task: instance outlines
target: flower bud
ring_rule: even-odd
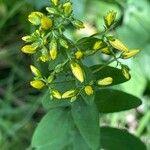
[[[53,90],[52,92],[52,96],[55,98],[60,99],[62,98],[61,93],[57,90]]]
[[[116,12],[112,11],[111,12],[110,10],[104,18],[105,24],[107,27],[108,28],[113,24],[116,18]]]
[[[76,91],[74,90],[68,90],[70,91],[65,91],[67,92],[63,93],[62,98],[65,99],[73,97],[76,95]]]
[[[86,85],[84,89],[85,91],[85,92],[88,96],[93,95],[94,92],[92,86],[88,85],[87,86]]]
[[[106,86],[112,84],[113,80],[113,78],[111,77],[107,77],[103,79],[101,79],[97,81],[98,85],[102,86]]]
[[[31,36],[25,36],[21,38],[23,39],[22,40],[26,42],[32,42],[33,40]]]
[[[26,46],[22,47],[21,51],[24,53],[31,54],[32,54],[36,53],[37,47],[30,45],[24,45]]]
[[[51,0],[54,5],[57,6],[59,2],[59,0]]]
[[[39,12],[33,12],[28,16],[28,20],[34,25],[40,25],[41,21],[41,18],[44,16],[43,13]]]
[[[136,49],[128,52],[123,53],[121,57],[123,59],[127,59],[133,57],[139,53],[139,51],[140,50]]]
[[[63,6],[64,12],[66,16],[67,14],[67,16],[71,14],[72,10],[73,10],[71,2],[66,2]]]
[[[73,74],[81,83],[84,82],[84,73],[82,69],[79,64],[75,63],[71,63],[70,66]]]
[[[43,81],[39,80],[34,80],[30,82],[30,85],[35,88],[38,89],[42,89],[45,85],[45,83]]]
[[[122,65],[122,69],[121,67],[122,73],[127,80],[131,79],[130,78],[129,70],[128,66]]]
[[[48,13],[53,14],[58,14],[57,10],[55,8],[47,7],[46,6],[46,11],[47,9]]]
[[[50,60],[50,56],[47,54],[43,54],[45,55],[40,56],[38,60],[41,60],[42,62],[46,62]]]
[[[93,47],[93,50],[98,50],[103,47],[103,43],[102,40],[98,40],[100,41],[96,41]]]
[[[50,44],[50,52],[49,50],[52,61],[53,60],[55,60],[57,56],[57,50],[58,52],[57,47],[57,43],[55,39],[53,39]]]
[[[105,54],[107,55],[111,55],[111,53],[108,47],[104,47],[106,48],[102,48],[100,51]]]
[[[80,50],[78,50],[75,54],[76,59],[81,59],[83,56],[84,55],[82,51]]]
[[[85,28],[85,27],[82,21],[78,20],[74,20],[73,22],[72,20],[72,24],[78,29]]]
[[[41,20],[41,28],[45,30],[47,30],[51,28],[53,24],[52,20],[46,16],[43,16]]]
[[[59,40],[60,45],[67,49],[70,47],[68,46],[67,42],[63,39],[62,38],[60,39]]]
[[[119,40],[117,39],[112,39],[114,40],[109,40],[109,42],[113,48],[114,47],[116,49],[121,51],[122,52],[128,52],[129,51],[127,47]]]
[[[30,68],[33,74],[37,77],[41,77],[41,73],[35,66],[31,65],[30,64]]]
[[[51,83],[54,79],[54,75],[53,74],[51,75],[47,78],[48,83]]]

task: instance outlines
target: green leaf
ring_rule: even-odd
[[[76,125],[76,126],[80,132],[80,133],[84,139],[91,149],[92,150],[97,150],[99,147],[99,141],[100,137],[99,132],[99,114],[95,104],[89,105],[88,105],[81,99],[76,101],[72,104],[72,110],[71,110],[74,121]]]
[[[53,143],[56,147],[56,145],[63,141],[67,140],[66,138],[68,127],[69,129],[69,120],[68,118],[69,114],[70,110],[69,112],[66,108],[62,108],[60,109],[53,109],[51,110],[46,114],[38,125],[34,133],[32,140],[32,147],[39,147],[48,145],[53,147]],[[63,147],[63,144],[62,145]]]
[[[133,135],[129,133],[125,130],[118,129],[109,127],[101,127],[101,133],[100,131],[101,135],[101,148],[108,150],[132,150],[130,149],[135,150],[146,150],[146,147],[142,141]]]
[[[108,113],[117,112],[125,110],[127,110],[138,107],[142,103],[140,99],[134,96],[121,91],[109,89],[101,89],[103,90],[99,90],[96,92],[95,101],[97,106],[100,113]]]
[[[122,83],[128,81],[124,76],[121,70],[113,67],[108,66],[104,67],[101,65],[94,65],[96,66],[92,66],[91,69],[93,70],[93,74],[94,74],[96,80],[103,79],[107,77],[112,77],[113,79],[113,83],[111,85],[121,84]]]

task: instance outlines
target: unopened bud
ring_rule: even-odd
[[[62,98],[61,93],[57,90],[53,90],[52,92],[52,96],[55,98],[60,99]]]
[[[72,24],[78,29],[85,28],[85,27],[82,21],[78,20],[74,20],[73,22],[72,20]]]
[[[103,53],[107,55],[111,55],[110,49],[107,47],[103,48],[99,51],[101,51]]]
[[[22,40],[26,42],[32,42],[33,40],[31,36],[25,36],[21,38],[23,39]]]
[[[123,65],[121,69],[122,71],[122,73],[127,80],[131,79],[130,78],[129,70],[128,66]]]
[[[127,59],[133,57],[139,53],[139,51],[140,50],[136,49],[128,52],[123,53],[121,57],[123,59]]]
[[[76,59],[81,59],[83,56],[84,55],[82,51],[80,50],[78,50],[75,54]]]
[[[39,71],[40,70],[35,67],[36,66],[30,65],[30,68],[33,74],[38,77],[41,77],[41,72]]]
[[[102,86],[106,86],[112,84],[113,80],[113,78],[111,77],[107,77],[103,79],[101,79],[97,81],[98,85]]]
[[[59,41],[60,45],[67,49],[69,48],[67,41],[61,38],[60,40],[59,38]]]
[[[21,51],[24,53],[31,54],[32,54],[36,53],[37,47],[30,45],[24,45],[26,46],[22,47]]]
[[[57,47],[57,43],[55,39],[54,38],[50,44],[50,55],[52,60],[55,60],[57,56],[57,50],[58,52]]]
[[[105,25],[109,28],[114,22],[116,18],[116,12],[112,11],[109,11],[105,17],[104,16]]]
[[[84,82],[84,73],[82,69],[79,64],[75,63],[71,63],[70,66],[73,74],[81,83]]]
[[[54,5],[57,6],[59,2],[59,0],[51,0]]]
[[[103,43],[102,40],[98,40],[100,41],[96,41],[93,47],[93,50],[98,50],[103,47]]]
[[[93,95],[94,92],[92,86],[88,85],[87,86],[86,85],[84,89],[85,91],[85,92],[88,96]]]
[[[45,30],[47,30],[51,28],[53,24],[52,20],[46,16],[43,16],[41,20],[41,28]]]
[[[66,16],[67,14],[67,16],[71,14],[72,10],[73,10],[71,2],[66,2],[63,6],[64,12]]]
[[[129,50],[121,41],[117,39],[112,39],[114,40],[109,40],[109,42],[113,48],[114,48],[123,52],[128,52]]]
[[[38,89],[42,89],[45,85],[45,83],[43,81],[39,80],[34,80],[30,82],[30,85],[35,88]]]
[[[74,90],[68,90],[70,91],[65,91],[67,92],[63,93],[62,98],[65,99],[73,97],[76,95],[76,91]]]
[[[40,25],[41,21],[41,18],[45,15],[43,13],[39,12],[33,12],[28,16],[28,20],[34,25]]]

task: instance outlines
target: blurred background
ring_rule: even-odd
[[[28,14],[32,11],[38,10],[45,11],[44,7],[49,5],[49,0],[0,0],[0,150],[29,150],[32,134],[37,124],[45,112],[42,108],[41,103],[44,93],[40,93],[29,86],[29,82],[32,78],[32,75],[29,69],[29,65],[33,61],[31,57],[21,53],[20,49],[23,44],[20,37],[31,33],[32,29],[27,20]],[[150,21],[149,17],[150,11],[150,0],[143,0],[139,1],[135,0],[73,0],[74,4],[74,14],[85,23],[86,28],[82,30],[72,32],[71,29],[66,33],[70,38],[76,39],[79,37],[87,36],[99,31],[103,31],[103,16],[110,10],[115,10],[117,13],[118,24],[113,33],[131,48],[139,48],[141,51],[137,57],[131,60],[125,62],[131,69],[132,79],[127,83],[120,85],[114,88],[120,88],[125,91],[141,98],[144,103],[138,109],[125,112],[109,114],[101,116],[101,125],[108,125],[121,128],[126,128],[132,133],[141,138],[146,144],[149,150],[150,150]],[[96,56],[97,59],[91,59],[90,64],[96,64],[100,62],[100,57]]]

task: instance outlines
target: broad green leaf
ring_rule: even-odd
[[[69,127],[68,119],[69,113],[69,112],[66,108],[63,108],[59,109],[53,109],[51,110],[46,114],[38,125],[34,133],[32,140],[32,147],[40,147],[46,145],[52,145],[53,143],[59,143],[59,140],[63,141],[66,140],[67,131]],[[58,144],[54,144],[56,145]]]
[[[101,148],[108,150],[132,150],[130,149],[135,150],[146,150],[146,147],[142,141],[133,135],[129,133],[125,130],[117,129],[118,128],[105,127],[101,127],[100,131],[101,135]]]
[[[109,113],[122,111],[127,110],[138,107],[142,103],[140,99],[134,96],[121,91],[110,89],[101,89],[96,92],[95,99],[96,104],[100,113]]]
[[[91,69],[93,70],[93,74],[94,74],[96,80],[103,79],[107,77],[112,77],[113,79],[113,83],[110,85],[114,85],[122,83],[128,81],[124,76],[121,70],[113,67],[108,66],[104,67],[101,65],[94,65],[96,66],[92,66]]]
[[[99,114],[95,104],[91,105],[88,105],[81,99],[76,101],[72,104],[72,108],[71,110],[74,121],[76,125],[76,126],[80,132],[80,133],[88,145],[91,149],[92,150],[97,150],[99,147],[99,137],[100,139],[99,130]]]

